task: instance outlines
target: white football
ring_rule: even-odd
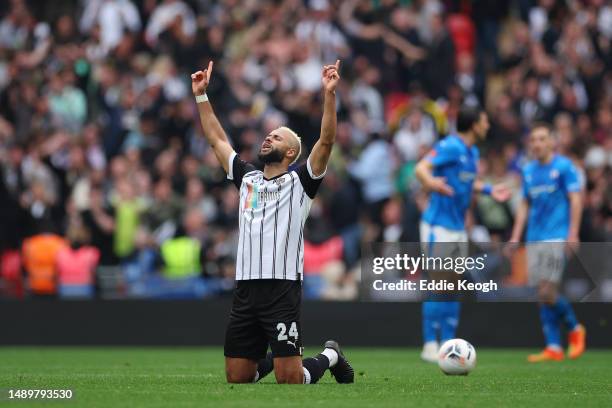
[[[438,365],[443,372],[448,375],[466,375],[475,368],[477,359],[475,348],[470,343],[465,340],[456,338],[446,341],[440,348],[438,354]]]

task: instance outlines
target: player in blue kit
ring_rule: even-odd
[[[489,121],[485,112],[477,108],[463,107],[458,114],[457,123],[457,134],[450,134],[436,144],[433,148],[416,166],[416,175],[425,188],[430,191],[429,203],[422,217],[420,228],[421,245],[425,255],[439,257],[467,256],[468,235],[465,228],[465,218],[471,203],[473,192],[491,195],[496,201],[506,201],[510,196],[510,192],[506,187],[499,185],[494,187],[477,180],[479,153],[476,143],[485,139],[489,128]],[[429,300],[423,303],[422,311],[424,344],[421,356],[425,361],[437,362],[439,344],[454,337],[459,320],[460,304],[452,294],[438,294],[430,294]],[[453,272],[449,274],[441,271],[433,273],[431,277],[442,280],[456,280],[459,275]]]
[[[564,242],[572,244],[579,241],[579,230],[582,211],[582,183],[576,167],[568,158],[555,153],[555,140],[549,127],[543,123],[533,127],[529,139],[531,152],[535,159],[524,166],[522,171],[523,199],[517,212],[511,242],[520,242],[526,224],[526,233],[528,269],[530,284],[538,286],[541,322],[546,342],[546,347],[543,352],[528,356],[529,362],[558,361],[564,358],[560,335],[560,323],[564,323],[569,331],[569,342],[568,357],[577,358],[584,352],[586,332],[584,326],[579,324],[570,304],[558,291],[565,263]]]

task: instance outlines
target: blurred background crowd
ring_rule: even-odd
[[[1,290],[5,296],[202,297],[227,293],[232,290],[237,236],[238,195],[202,136],[188,76],[214,59],[215,67],[208,94],[221,123],[244,160],[254,162],[263,136],[280,125],[288,125],[303,138],[306,154],[318,137],[322,113],[321,66],[342,59],[338,104],[337,140],[326,177],[305,228],[305,297],[348,300],[356,297],[361,242],[418,242],[418,220],[427,198],[413,177],[414,164],[440,138],[454,130],[455,117],[461,103],[486,107],[492,126],[482,150],[481,175],[490,182],[506,182],[517,194],[506,204],[497,204],[487,197],[479,197],[470,216],[471,236],[477,242],[507,240],[520,194],[518,171],[527,158],[526,134],[534,121],[551,122],[561,151],[581,167],[585,183],[585,206],[581,236],[582,241],[611,241],[612,231],[610,175],[612,161],[612,7],[604,0],[219,0],[56,0],[52,2],[7,0],[0,3],[0,218]]]

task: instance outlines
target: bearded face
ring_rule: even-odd
[[[258,158],[262,163],[266,164],[270,164],[279,163],[283,161],[284,155],[279,149],[273,146],[264,148],[263,146],[260,150],[258,154]]]
[[[299,154],[300,148],[299,139],[296,135],[292,135],[293,132],[290,129],[281,127],[272,131],[271,133],[266,136],[258,153],[259,160],[266,165],[283,163],[282,162],[287,159],[295,159],[295,154]],[[291,156],[291,151],[295,152],[292,158]]]

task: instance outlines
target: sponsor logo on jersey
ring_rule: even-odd
[[[545,193],[553,193],[556,189],[556,185],[552,184],[546,184],[542,185],[534,186],[530,188],[529,189],[529,194],[532,196],[536,196]]]
[[[474,180],[476,174],[474,172],[462,171],[459,174],[459,179],[463,182],[469,182],[473,180]]]
[[[247,194],[244,207],[246,209],[254,209],[258,208],[258,205],[259,189],[258,185],[251,184],[247,184]]]
[[[247,194],[244,206],[244,209],[257,209],[265,203],[276,201],[280,199],[280,191],[261,191],[260,187],[256,184],[252,185],[247,183]]]

